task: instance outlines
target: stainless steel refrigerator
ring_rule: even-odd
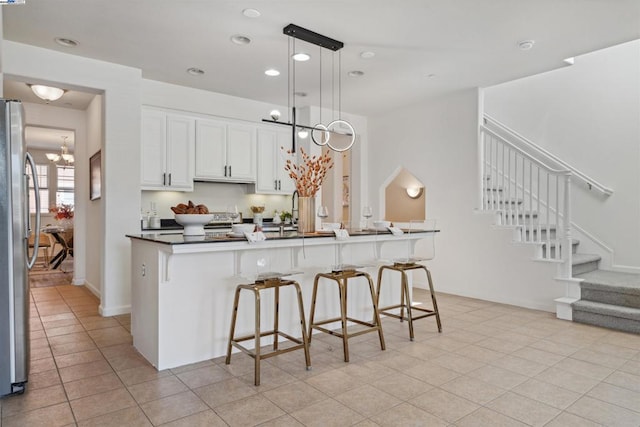
[[[0,100],[0,395],[23,392],[28,378],[29,362],[29,293],[28,270],[33,266],[38,253],[40,221],[40,207],[38,183],[35,164],[32,157],[27,153],[24,138],[23,107],[20,101]],[[31,222],[29,208],[29,180],[32,180],[35,198],[35,221]],[[29,255],[28,237],[31,232],[36,232],[33,253]]]

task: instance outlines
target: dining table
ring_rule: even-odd
[[[55,242],[61,246],[61,248],[54,256],[50,261],[51,269],[58,269],[62,263],[67,257],[69,254],[73,255],[72,250],[66,240],[64,235],[66,231],[63,227],[55,226],[46,226],[41,229],[42,232],[49,234],[54,238]]]

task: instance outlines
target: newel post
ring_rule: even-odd
[[[564,276],[568,278],[572,277],[572,239],[571,220],[572,216],[571,189],[571,173],[567,173],[565,176],[564,185],[564,208],[563,227],[564,231],[563,242],[563,246],[565,249],[562,256],[564,265]]]

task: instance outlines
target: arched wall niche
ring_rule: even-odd
[[[409,171],[403,167],[399,167],[385,182],[381,191],[384,209],[383,214],[384,219],[393,222],[408,222],[412,220],[424,220],[426,217],[426,190],[424,184]]]

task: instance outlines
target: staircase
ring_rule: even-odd
[[[514,241],[535,244],[537,259],[558,263],[558,280],[566,285],[566,296],[556,299],[557,317],[565,319],[640,334],[640,275],[600,270],[599,265],[601,258],[598,254],[580,253],[580,241],[572,238],[571,207],[571,187],[578,182],[585,183],[589,189],[596,188],[607,196],[613,191],[596,182],[489,117],[485,117],[484,125],[480,127],[479,155],[480,177],[479,202],[480,210],[495,213],[496,225],[514,229]]]

